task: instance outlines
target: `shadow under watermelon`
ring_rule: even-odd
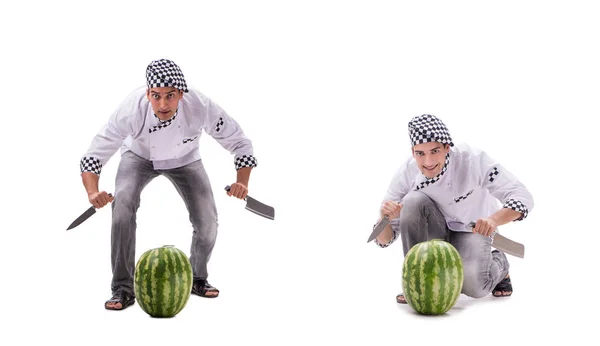
[[[443,314],[437,315],[427,315],[418,313],[407,304],[397,304],[398,309],[405,311],[413,315],[428,318],[434,317],[439,318],[450,317],[461,313],[469,308],[473,306],[482,303],[480,302],[489,298],[487,297],[478,299],[469,297],[461,293],[458,300],[454,306],[450,310]],[[490,295],[490,298],[495,298]]]

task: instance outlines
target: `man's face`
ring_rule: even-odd
[[[415,159],[421,172],[428,178],[432,178],[440,173],[445,163],[446,154],[450,151],[450,146],[437,142],[428,142],[415,145],[413,148],[413,156]]]
[[[147,90],[147,97],[151,104],[154,112],[159,119],[163,120],[167,120],[171,118],[175,113],[178,107],[179,100],[183,97],[183,93],[181,90],[171,87],[158,87]]]

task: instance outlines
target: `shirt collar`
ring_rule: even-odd
[[[175,113],[171,118],[166,120],[162,120],[155,115],[157,114],[154,114],[155,118],[159,121],[158,125],[151,126],[149,129],[149,133],[152,133],[161,129],[168,127],[175,119],[178,114],[178,108]]]
[[[417,191],[433,184],[440,180],[448,168],[449,162],[450,153],[449,152],[446,156],[445,163],[442,169],[439,174],[432,178],[425,177],[425,180],[417,184],[415,191]]]

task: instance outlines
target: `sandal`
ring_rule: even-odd
[[[207,280],[195,280],[192,286],[192,289],[191,293],[194,294],[198,295],[202,297],[211,298],[216,298],[219,294],[219,290],[209,284]],[[216,292],[216,294],[206,294],[209,292]]]
[[[399,304],[407,304],[406,298],[405,298],[404,294],[401,293],[396,296],[396,302]]]
[[[125,291],[119,291],[115,293],[111,299],[105,302],[105,309],[110,310],[123,310],[132,305],[135,303],[135,297],[127,292]],[[120,308],[114,307],[109,307],[108,304],[111,303],[121,303],[121,307]]]
[[[510,275],[499,282],[493,290],[492,293],[494,297],[508,297],[512,295],[513,290],[511,282]],[[505,292],[510,292],[506,295]],[[495,293],[499,292],[499,294],[498,295]]]

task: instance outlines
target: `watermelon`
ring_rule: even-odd
[[[439,315],[445,313],[454,306],[460,295],[463,284],[463,266],[461,256],[454,246],[444,240],[435,239],[415,244],[405,256],[403,267],[402,286],[406,300],[412,309],[423,315]]]
[[[142,254],[136,265],[134,277],[134,288],[136,299],[143,311],[153,317],[173,317],[184,308],[190,296],[193,282],[193,277],[191,264],[187,256],[180,250],[171,245],[167,245],[159,248],[151,249]]]

